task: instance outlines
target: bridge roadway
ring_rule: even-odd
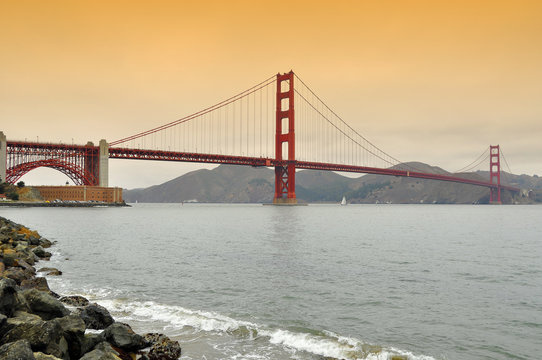
[[[110,147],[109,150],[109,158],[118,159],[130,159],[205,163],[220,164],[241,165],[259,167],[265,167],[284,166],[288,164],[287,160],[280,161],[270,158],[252,157],[228,155],[208,154],[181,152]],[[453,176],[387,168],[381,168],[314,162],[300,161],[295,160],[295,168],[300,169],[334,171],[372,174],[426,179],[460,183],[497,189],[499,185],[486,181],[482,181]],[[501,184],[500,188],[506,190],[515,192],[519,192],[521,189],[511,186]]]

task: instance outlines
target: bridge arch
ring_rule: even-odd
[[[20,164],[14,167],[7,169],[6,174],[6,179],[8,183],[14,184],[24,175],[32,170],[42,167],[46,167],[54,169],[63,173],[76,185],[92,185],[97,183],[97,180],[95,176],[81,167],[73,163],[59,159],[44,159]]]

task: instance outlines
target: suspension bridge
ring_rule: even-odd
[[[39,167],[49,167],[64,173],[77,185],[108,186],[108,159],[129,159],[242,165],[258,167],[271,167],[275,169],[275,190],[273,203],[278,204],[297,204],[295,189],[295,171],[301,169],[362,173],[427,179],[467,184],[489,188],[490,202],[501,203],[501,190],[517,192],[521,189],[501,182],[501,160],[503,156],[499,145],[491,146],[474,162],[461,171],[466,172],[489,160],[490,181],[479,180],[455,175],[424,172],[402,163],[373,144],[341,118],[304,82],[292,72],[275,75],[221,102],[178,120],[108,143],[103,139],[96,147],[92,142],[82,145],[7,140],[6,136],[0,131],[0,177],[13,184],[30,171]]]

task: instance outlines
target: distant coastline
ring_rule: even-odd
[[[121,203],[113,203],[91,202],[36,202],[14,201],[4,201],[0,203],[0,207],[131,207],[127,204],[125,202]]]

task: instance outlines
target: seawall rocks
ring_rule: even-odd
[[[129,325],[116,322],[106,309],[97,304],[92,304],[82,296],[68,296],[62,297],[49,289],[46,278],[36,276],[35,264],[41,260],[48,260],[52,254],[45,249],[53,245],[50,241],[42,237],[38,233],[0,216],[0,360],[22,359],[35,360],[45,359],[52,360],[60,359],[65,360],[83,359],[87,360],[108,359],[132,360],[137,359],[173,360],[180,357],[181,349],[178,341],[173,341],[161,334],[147,334],[143,336],[135,333]],[[60,276],[61,272],[56,269],[46,269],[45,273]],[[99,329],[104,331],[98,333],[87,333],[86,329]]]

